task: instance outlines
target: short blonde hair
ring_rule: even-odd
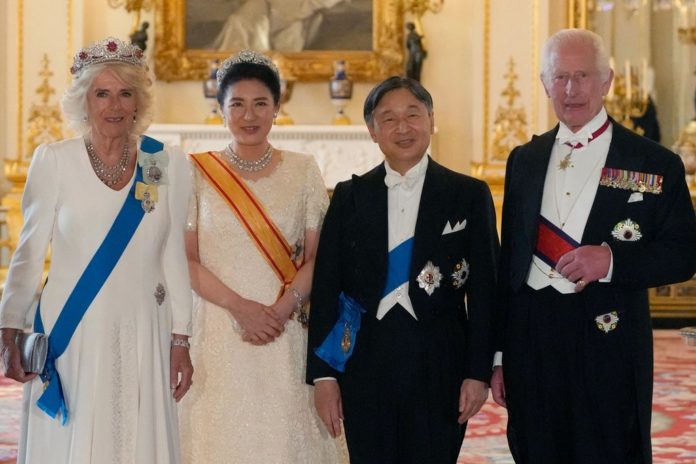
[[[83,136],[92,131],[88,116],[87,94],[97,76],[107,69],[111,71],[127,85],[134,89],[136,97],[137,118],[133,127],[134,134],[139,135],[143,134],[152,122],[154,111],[154,98],[152,90],[153,79],[151,78],[149,70],[143,67],[124,63],[108,62],[89,66],[84,69],[74,78],[72,83],[63,96],[61,103],[63,111],[68,121],[68,126]]]

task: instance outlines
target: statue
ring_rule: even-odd
[[[147,30],[149,26],[149,22],[144,21],[139,29],[133,32],[129,37],[132,44],[138,46],[142,51],[146,51],[148,37]]]
[[[423,61],[427,56],[427,51],[423,49],[422,38],[415,29],[415,24],[412,22],[407,22],[405,26],[408,31],[406,39],[406,47],[408,51],[408,59],[406,65],[406,76],[420,82]]]

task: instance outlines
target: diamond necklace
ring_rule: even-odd
[[[251,172],[257,172],[262,170],[269,165],[272,159],[273,147],[269,144],[267,149],[261,157],[255,160],[245,160],[238,156],[232,149],[230,144],[223,150],[226,157],[233,166],[242,171]]]
[[[95,149],[91,141],[86,141],[86,147],[92,167],[100,180],[110,188],[119,183],[127,169],[129,157],[129,151],[128,142],[124,143],[122,155],[116,164],[112,166],[106,165],[96,153]]]

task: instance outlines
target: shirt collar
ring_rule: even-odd
[[[586,145],[592,134],[604,124],[608,117],[607,113],[604,107],[602,107],[599,113],[584,126],[581,129],[574,133],[562,122],[559,123],[559,129],[556,135],[556,138],[561,145],[567,142],[575,144],[575,143],[579,143]]]
[[[406,172],[403,176],[391,167],[385,158],[384,165],[386,172],[385,179],[385,183],[389,189],[404,182],[404,188],[410,189],[414,187],[420,180],[424,179],[427,168],[429,155],[428,157],[427,153],[422,156],[420,161]]]

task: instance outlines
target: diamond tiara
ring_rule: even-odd
[[[279,79],[279,72],[276,66],[271,59],[264,55],[253,50],[245,49],[225,60],[217,71],[217,81],[218,87],[220,87],[225,76],[234,65],[242,63],[249,63],[268,67]]]
[[[134,45],[126,43],[117,38],[111,37],[107,38],[79,50],[75,55],[73,59],[73,64],[70,70],[71,74],[78,75],[82,70],[91,65],[108,62],[120,62],[138,66],[145,66],[144,53],[140,48]]]

